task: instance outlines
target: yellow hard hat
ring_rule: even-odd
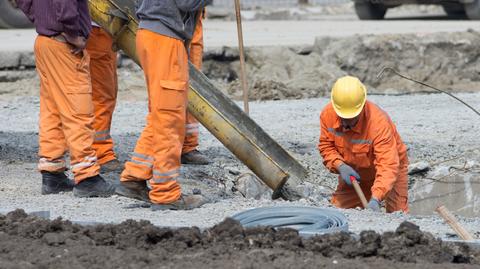
[[[359,115],[363,108],[366,101],[367,93],[366,88],[358,78],[351,76],[345,76],[338,79],[335,83],[332,89],[331,94],[331,101],[334,109],[338,116],[342,118],[348,119],[353,118]]]

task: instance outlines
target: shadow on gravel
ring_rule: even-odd
[[[338,268],[341,264],[351,268],[476,268],[480,263],[480,254],[463,245],[447,244],[422,231],[412,223],[404,222],[393,232],[378,234],[372,231],[362,232],[358,240],[346,233],[341,233],[319,236],[306,239],[299,237],[295,230],[287,229],[275,230],[268,228],[257,228],[245,229],[236,221],[228,219],[204,232],[195,227],[174,229],[156,227],[146,221],[135,221],[129,220],[117,225],[82,226],[58,219],[51,221],[27,215],[22,209],[0,216],[0,268],[196,268]]]

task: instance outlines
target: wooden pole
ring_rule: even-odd
[[[368,207],[368,203],[364,194],[357,180],[353,177],[351,177],[351,181],[354,188],[356,192],[359,197],[364,208],[366,208]]]
[[[249,97],[247,79],[246,74],[245,57],[244,52],[243,35],[241,19],[240,4],[240,0],[235,0],[235,6],[236,16],[237,28],[239,48],[240,64],[240,76],[242,87],[243,92],[244,110],[247,115],[249,114]]]
[[[464,240],[474,240],[473,236],[462,226],[461,225],[455,217],[445,206],[442,205],[437,207],[435,211],[444,219],[446,223],[450,225],[453,230],[457,233],[457,235]]]

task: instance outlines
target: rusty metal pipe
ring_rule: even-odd
[[[197,119],[201,123],[241,161],[246,165],[268,186],[274,190],[280,189],[289,178],[297,182],[304,179],[307,175],[305,168],[301,165],[260,127],[251,119],[234,103],[210,82],[208,78],[189,63],[190,87],[188,95],[188,109]],[[134,0],[89,0],[89,6],[92,19],[106,30],[113,36],[116,46],[132,59],[138,63],[135,46],[135,40],[138,23],[134,13]]]

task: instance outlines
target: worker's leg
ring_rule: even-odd
[[[95,136],[93,146],[96,152],[99,164],[102,165],[116,159],[113,149],[113,140],[110,135],[110,131],[112,116],[115,108],[118,88],[117,87],[117,75],[116,71],[117,57],[117,53],[112,50],[113,41],[111,37],[106,31],[99,27],[93,27],[86,47],[91,59],[90,67],[92,86],[92,98],[94,106],[94,112],[95,118],[93,122],[93,127],[95,131]]]
[[[154,157],[153,174],[150,183],[152,189],[149,194],[150,200],[157,204],[167,204],[177,201],[181,195],[181,189],[176,180],[180,172],[180,157],[185,134],[188,73],[188,61],[186,50],[182,41],[154,33],[150,31],[141,29],[137,31],[137,54],[145,74],[149,94],[150,112],[150,119],[153,135],[153,151]],[[159,57],[163,61],[158,61]]]
[[[408,165],[402,165],[399,171],[398,177],[392,189],[387,196],[385,200],[386,206],[386,211],[389,213],[397,211],[402,211],[408,213],[409,209],[408,202]]]
[[[151,118],[151,114],[150,111],[146,119],[146,125],[138,140],[134,151],[131,155],[130,160],[126,162],[124,171],[122,172],[121,179],[122,182],[137,181],[144,181],[148,180],[152,178],[152,172],[154,159],[153,142],[153,130]],[[149,106],[149,110],[151,109]]]
[[[202,21],[200,18],[197,22],[193,36],[190,45],[189,59],[192,64],[201,71],[204,44],[203,43],[203,30]],[[187,111],[186,128],[186,133],[184,142],[182,150],[182,154],[185,154],[197,149],[199,142],[199,123],[194,116]]]
[[[335,206],[341,208],[354,208],[358,207],[363,208],[363,206],[355,190],[352,186],[347,185],[343,180],[339,178],[339,182],[337,188],[332,197],[331,203]],[[368,202],[371,197],[371,188],[373,184],[373,180],[361,179],[360,186]]]
[[[61,121],[57,106],[53,98],[45,72],[47,70],[44,58],[38,51],[37,45],[35,45],[36,64],[37,70],[40,80],[40,103],[39,126],[39,158],[38,170],[41,172],[48,172],[57,173],[65,171],[66,167],[64,157],[64,155],[67,150],[66,141],[62,129]]]
[[[91,98],[91,88],[89,70],[89,57],[86,51],[80,56],[73,55],[70,51],[70,47],[66,44],[47,37],[39,36],[37,39],[35,48],[36,56],[40,65],[39,67],[45,75],[49,90],[49,95],[53,100],[57,107],[63,133],[69,148],[71,160],[71,167],[77,184],[83,180],[98,175],[99,169],[95,152],[92,147],[94,133],[92,128],[93,114],[93,106]],[[59,138],[53,138],[55,142]]]

